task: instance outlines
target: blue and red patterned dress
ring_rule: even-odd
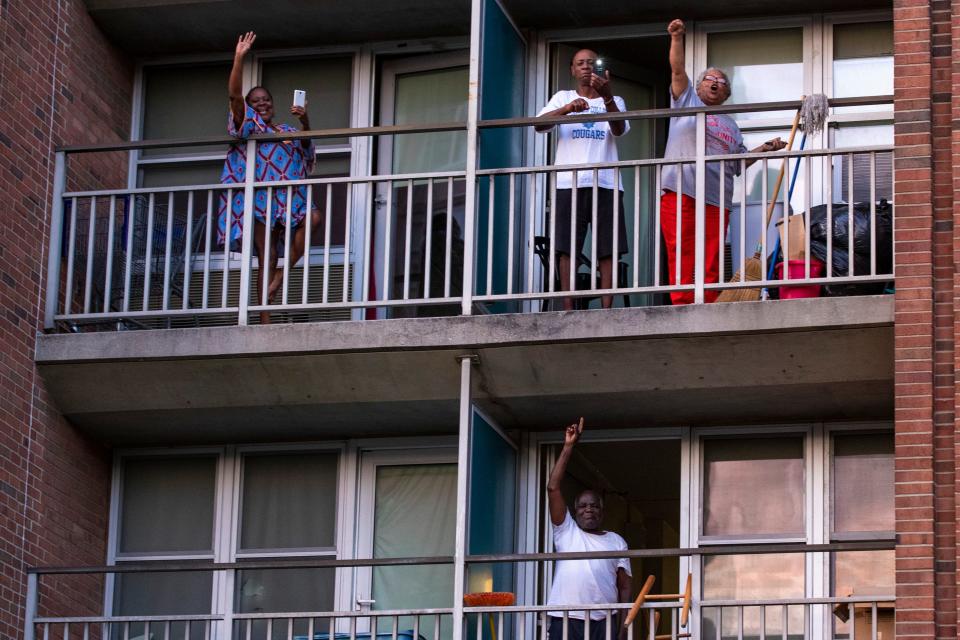
[[[281,142],[258,142],[255,179],[259,182],[304,179],[312,169],[315,155],[313,142],[306,149],[300,139]],[[246,104],[244,121],[238,131],[232,113],[228,114],[228,134],[243,140],[254,133],[271,133],[294,132],[298,129],[285,124],[266,124],[254,109]],[[246,143],[239,142],[230,146],[220,180],[221,184],[243,183],[245,179],[246,161]],[[244,200],[243,187],[233,190],[229,208],[230,220],[229,240],[232,245],[242,237]],[[286,220],[287,202],[287,187],[273,188],[270,209],[270,216],[274,225],[284,225]],[[292,191],[291,224],[294,228],[301,224],[306,214],[307,186],[293,186]],[[257,188],[254,195],[254,216],[257,221],[266,224],[268,204],[267,188]],[[218,242],[222,244],[226,238],[227,207],[227,191],[220,194],[218,210]]]

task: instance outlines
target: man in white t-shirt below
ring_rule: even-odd
[[[559,289],[565,291],[570,289],[570,256],[580,255],[588,226],[592,226],[594,170],[577,171],[577,184],[573,186],[573,172],[558,172],[556,176],[555,229],[554,245],[558,258]],[[593,50],[583,49],[575,53],[571,61],[570,71],[577,84],[576,90],[564,90],[556,92],[537,117],[614,113],[626,110],[623,98],[613,95],[608,70],[601,76],[595,73],[598,56]],[[599,263],[602,289],[612,288],[613,258],[627,253],[626,227],[624,221],[622,196],[623,182],[614,178],[614,169],[597,170],[597,229],[593,230],[597,240],[597,256],[590,256]],[[618,156],[615,139],[629,131],[629,121],[606,122],[582,122],[560,125],[557,129],[556,165],[617,162]],[[576,234],[571,247],[571,224],[574,192],[576,196]],[[612,296],[603,296],[602,308],[610,308]],[[537,132],[551,131],[553,125],[535,126]],[[616,251],[614,247],[614,223],[619,226]],[[572,299],[566,298],[563,303],[566,310],[573,309]],[[618,197],[617,218],[614,222],[614,197]]]
[[[617,534],[602,529],[603,509],[603,496],[592,490],[582,491],[576,498],[572,518],[561,491],[560,486],[575,445],[583,431],[583,418],[566,428],[564,445],[549,478],[547,489],[550,516],[553,529],[554,551],[559,552],[587,552],[624,551],[628,548],[624,539]],[[606,559],[557,560],[547,605],[591,605],[630,602],[631,570],[628,558],[604,558]],[[606,611],[596,610],[589,612],[589,638],[585,638],[585,612],[573,610],[568,613],[567,640],[604,640],[606,636]],[[563,640],[563,611],[551,611],[547,640]],[[626,636],[618,614],[611,617],[611,638]]]

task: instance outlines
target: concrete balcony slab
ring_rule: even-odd
[[[547,429],[584,413],[596,426],[635,427],[686,424],[737,424],[845,419],[893,419],[893,298],[886,296],[750,303],[373,321],[50,335],[38,337],[37,362],[55,404],[74,424],[98,439],[115,444],[144,444],[297,440],[419,433],[453,433],[456,429],[459,382],[457,355],[478,354],[475,401],[506,428]]]

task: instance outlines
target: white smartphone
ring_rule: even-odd
[[[304,90],[295,89],[293,96],[293,106],[305,107],[305,95],[306,95]]]

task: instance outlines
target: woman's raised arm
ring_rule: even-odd
[[[234,59],[228,83],[228,91],[231,111],[235,124],[238,129],[242,126],[245,116],[245,102],[243,94],[242,80],[243,60],[252,47],[256,37],[255,32],[249,31],[239,37],[236,47]]]

